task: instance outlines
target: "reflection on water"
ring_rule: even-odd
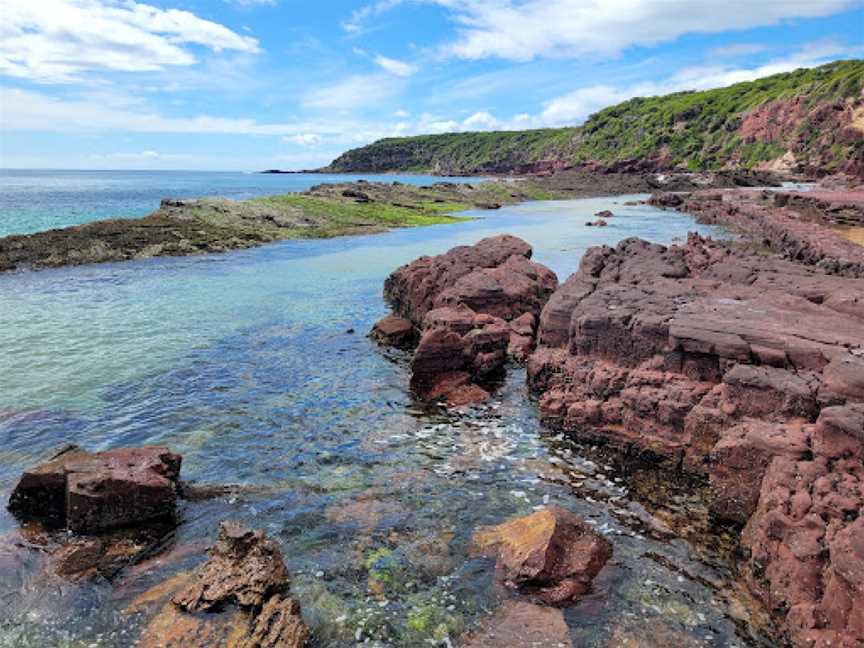
[[[616,198],[533,204],[500,210],[468,223],[325,241],[287,242],[228,255],[97,266],[0,277],[0,489],[6,497],[20,471],[62,443],[75,442],[92,449],[151,443],[167,444],[183,455],[186,479],[257,486],[251,493],[183,505],[183,522],[166,554],[130,569],[114,584],[62,582],[44,572],[39,555],[7,547],[16,524],[4,511],[0,517],[0,646],[128,646],[153,609],[130,602],[163,579],[198,564],[221,519],[234,518],[264,529],[279,542],[293,575],[292,585],[320,646],[380,645],[392,646],[455,645],[456,638],[510,594],[493,585],[491,561],[467,557],[472,530],[553,503],[582,515],[613,541],[615,554],[590,594],[564,613],[576,646],[612,646],[653,637],[656,645],[744,646],[759,642],[739,632],[727,609],[738,609],[724,558],[730,539],[715,534],[704,542],[707,521],[694,489],[664,479],[665,495],[595,451],[543,430],[525,390],[524,372],[516,367],[489,405],[461,414],[424,410],[409,395],[406,355],[378,348],[362,334],[387,310],[380,297],[383,278],[399,264],[498,232],[518,234],[535,246],[536,258],[566,278],[587,247],[636,235],[662,242],[684,237],[693,224],[688,218]],[[609,208],[616,213],[606,229],[583,227],[596,211]]]

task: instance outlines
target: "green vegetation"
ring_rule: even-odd
[[[367,146],[346,152],[327,168],[332,171],[397,171],[460,174],[519,171],[523,166],[545,161],[558,161],[568,164],[591,162],[606,164],[631,160],[653,160],[690,171],[718,169],[728,165],[748,168],[779,157],[788,150],[794,150],[799,164],[833,168],[862,154],[861,139],[842,134],[851,124],[847,117],[838,116],[832,107],[859,100],[864,82],[864,60],[849,60],[772,76],[717,89],[698,92],[681,92],[660,97],[636,98],[605,109],[591,116],[581,127],[504,132],[459,133],[384,139]],[[760,108],[765,112],[741,132],[745,117]]]

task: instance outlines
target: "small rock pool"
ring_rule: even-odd
[[[380,293],[385,276],[402,263],[505,231],[532,243],[536,258],[566,279],[588,247],[637,236],[665,244],[685,237],[688,230],[712,233],[686,216],[632,203],[642,195],[528,204],[479,214],[470,222],[361,237],[282,243],[231,254],[93,266],[0,276],[0,494],[5,500],[21,471],[68,442],[92,449],[163,443],[184,456],[184,479],[249,487],[239,494],[182,505],[183,522],[163,554],[124,571],[113,583],[63,580],[46,571],[38,553],[22,547],[14,518],[0,511],[0,647],[130,647],[152,613],[141,594],[201,562],[221,520],[235,519],[264,530],[279,543],[292,574],[292,587],[319,647],[376,646],[452,646],[512,594],[494,585],[492,561],[467,555],[473,530],[554,503],[583,516],[614,543],[614,556],[595,581],[592,592],[562,612],[573,646],[770,646],[757,632],[727,559],[735,538],[709,525],[696,487],[650,470],[621,466],[597,448],[583,447],[540,426],[520,368],[514,367],[489,404],[460,413],[425,409],[409,395],[406,355],[378,347],[364,335],[387,310]],[[583,226],[604,208],[615,213],[605,228]]]

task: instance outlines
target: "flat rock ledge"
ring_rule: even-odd
[[[648,203],[662,207],[670,207],[694,215],[699,222],[724,225],[744,234],[756,242],[792,260],[814,266],[828,273],[852,277],[864,278],[864,247],[845,238],[840,231],[849,228],[864,229],[864,189],[842,190],[818,190],[803,192],[728,189],[730,190],[706,190],[689,193],[661,193],[652,195]]]
[[[751,587],[784,626],[795,646],[858,646],[864,643],[864,380],[864,281],[828,263],[805,264],[744,251],[691,234],[685,245],[666,247],[628,238],[615,247],[594,247],[584,255],[579,269],[551,297],[540,315],[538,347],[528,361],[529,386],[538,396],[541,417],[546,424],[586,440],[614,445],[627,455],[661,461],[711,482],[709,508],[719,520],[745,526],[741,539],[746,577]]]
[[[544,304],[557,286],[557,279],[553,272],[541,264],[531,261],[532,249],[525,241],[508,234],[484,239],[472,246],[459,246],[437,257],[422,257],[394,271],[385,282],[384,295],[395,312],[376,323],[371,332],[372,337],[385,344],[407,348],[416,345],[411,362],[412,375],[411,386],[419,398],[427,402],[442,401],[455,406],[484,401],[488,396],[487,389],[501,373],[508,357],[523,361],[533,349],[537,318]]]

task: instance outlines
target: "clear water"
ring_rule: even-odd
[[[140,171],[70,171],[40,170],[0,170],[0,236],[29,233],[80,224],[107,218],[131,218],[143,216],[157,209],[163,197],[183,198],[206,196],[219,196],[239,200],[268,195],[275,195],[306,190],[316,184],[328,182],[344,182],[362,179],[413,184],[429,184],[442,181],[473,182],[479,178],[449,178],[419,175],[330,174],[260,174],[228,172]]]
[[[184,456],[183,474],[189,480],[262,486],[258,493],[183,506],[184,521],[167,557],[149,567],[134,568],[114,584],[68,583],[46,574],[33,553],[10,545],[16,522],[3,510],[0,519],[0,646],[127,646],[153,611],[123,612],[131,599],[168,576],[199,563],[221,520],[232,517],[264,529],[279,542],[293,575],[292,585],[320,646],[404,646],[445,645],[511,594],[493,586],[491,561],[467,555],[472,530],[553,502],[583,515],[610,537],[616,552],[589,595],[564,613],[576,646],[605,646],[652,631],[681,646],[745,646],[760,641],[740,633],[726,610],[735,597],[721,552],[703,537],[704,514],[693,492],[683,488],[655,501],[658,489],[539,425],[535,405],[526,396],[524,371],[515,367],[489,405],[462,415],[423,409],[410,397],[406,355],[379,348],[363,335],[387,310],[381,298],[382,281],[397,265],[502,231],[521,236],[535,246],[535,258],[553,268],[562,280],[575,269],[585,248],[635,235],[668,243],[697,228],[689,217],[644,206],[623,206],[628,197],[528,204],[479,214],[472,222],[321,241],[290,241],[226,255],[163,259],[0,276],[0,496],[7,497],[19,473],[60,444],[74,442],[91,449],[165,443]],[[586,228],[583,223],[604,208],[617,213],[606,228]]]

